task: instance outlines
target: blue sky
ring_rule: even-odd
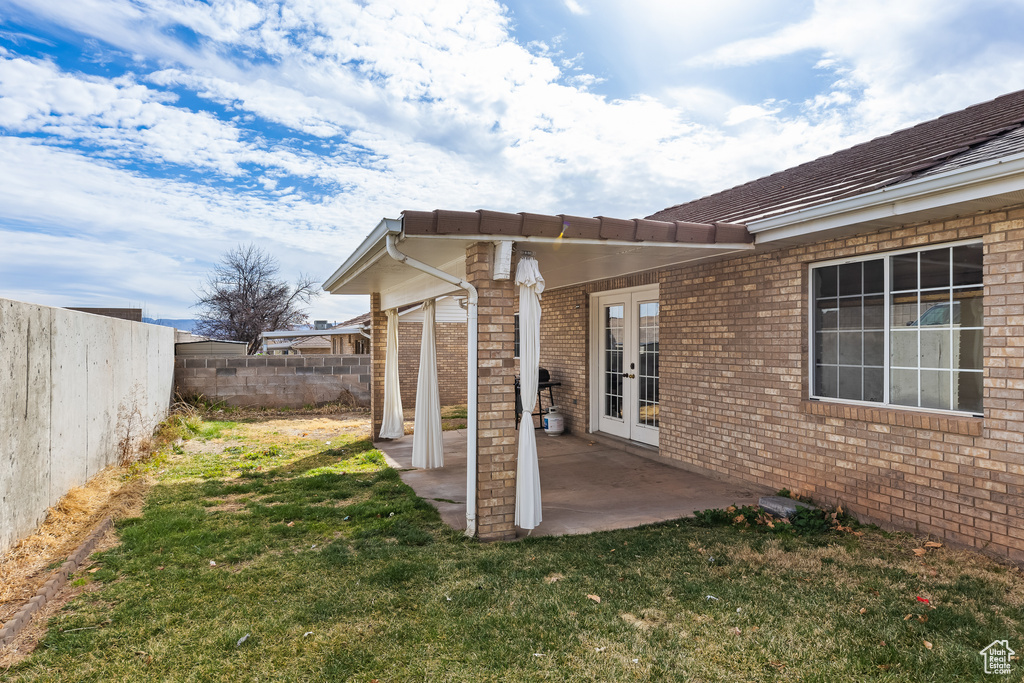
[[[50,305],[142,306],[151,317],[191,317],[195,290],[220,254],[239,243],[254,242],[277,256],[287,277],[306,272],[323,281],[381,219],[406,209],[486,209],[636,217],[737,184],[929,118],[1024,87],[1024,1],[992,0],[725,0],[715,3],[643,0],[484,1],[209,0],[0,0],[0,296]],[[311,310],[312,317],[341,320],[365,311],[365,299],[323,295]]]

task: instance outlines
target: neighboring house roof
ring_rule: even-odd
[[[331,344],[329,339],[324,336],[317,336],[298,339],[292,342],[291,347],[299,349],[330,348]]]
[[[867,193],[931,174],[972,165],[1024,151],[1024,91],[1018,91],[911,127],[721,192],[661,210],[648,217],[653,220],[746,223]]]
[[[371,312],[368,312],[337,325],[338,328],[349,327],[366,327],[371,325]],[[397,308],[400,315],[416,307],[420,306],[420,304],[408,304]]]

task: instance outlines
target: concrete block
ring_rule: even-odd
[[[296,367],[295,370],[296,375],[310,375],[314,374],[314,367]]]
[[[779,496],[766,496],[760,498],[758,502],[759,506],[768,513],[778,517],[783,517],[788,518],[794,515],[799,508],[806,508],[812,510],[817,510],[818,508],[812,505],[794,500],[790,498]]]
[[[219,367],[215,370],[217,378],[225,377],[229,377],[236,376],[238,368],[232,367],[231,368],[225,367]]]

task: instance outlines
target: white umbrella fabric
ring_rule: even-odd
[[[384,385],[384,413],[379,438],[395,439],[404,436],[404,421],[400,390],[398,360],[398,309],[390,309],[386,311],[387,317],[387,334]]]
[[[540,300],[545,284],[534,256],[524,254],[519,261],[515,280],[519,287],[520,361],[522,416],[519,426],[518,444],[515,524],[524,529],[533,529],[542,522],[541,492],[535,431],[532,414],[536,404],[538,389],[539,349],[540,345],[539,330],[541,315]]]
[[[436,354],[435,329],[436,310],[434,298],[424,302],[422,309],[423,317],[421,346],[415,412],[412,458],[412,467],[429,469],[443,467],[443,443]]]

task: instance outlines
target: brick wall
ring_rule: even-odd
[[[369,403],[370,356],[339,356],[318,354],[313,356],[263,356],[175,358],[175,391],[184,396],[199,395],[235,406],[296,407],[333,401],[349,392],[362,404]]]
[[[653,279],[660,283],[662,400],[660,454],[685,466],[713,474],[805,494],[830,505],[838,503],[864,520],[935,536],[1020,562],[1024,560],[1024,359],[1024,206],[1010,210],[915,225],[660,272]],[[809,264],[831,259],[928,245],[969,238],[984,239],[985,418],[849,405],[807,400],[808,356],[807,276]],[[641,277],[544,293],[542,364],[561,378],[568,425],[581,432],[588,426],[588,365],[575,351],[581,330],[589,330],[589,292],[643,284]]]
[[[591,339],[589,298],[592,293],[658,283],[658,272],[648,272],[635,275],[543,292],[542,305],[540,366],[550,371],[552,380],[562,382],[561,386],[554,388],[554,399],[565,419],[565,428],[567,432],[587,433],[589,421],[589,358]],[[548,407],[547,391],[545,392],[543,406]],[[541,264],[542,276],[546,264]]]
[[[465,323],[436,323],[435,327],[439,390],[442,405],[464,404],[466,400],[467,378],[467,327]],[[407,411],[415,408],[422,332],[422,324],[418,322],[399,322],[399,370],[403,410]],[[407,413],[407,418],[412,419],[412,413]]]

